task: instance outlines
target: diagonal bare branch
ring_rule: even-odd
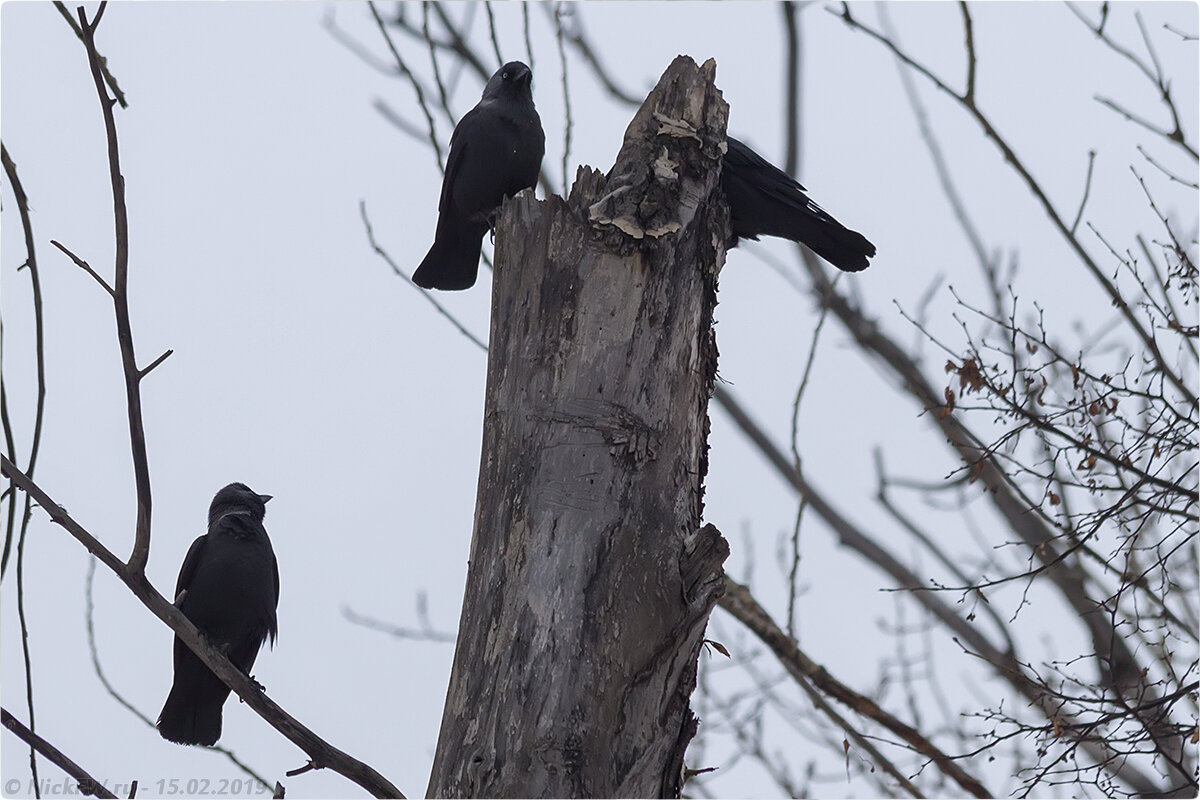
[[[372,768],[334,747],[307,728],[266,695],[259,686],[239,669],[199,631],[189,619],[150,584],[144,574],[125,564],[4,456],[0,455],[0,474],[8,477],[30,496],[37,505],[48,513],[52,521],[61,526],[122,581],[146,608],[162,621],[236,694],[264,720],[305,752],[316,768],[329,768],[360,786],[376,797],[404,798],[398,789]]]
[[[918,731],[887,712],[872,700],[839,681],[824,668],[810,659],[753,598],[747,588],[726,576],[724,594],[719,600],[719,605],[748,627],[775,655],[791,675],[811,681],[825,694],[835,699],[856,712],[880,724],[938,765],[942,772],[953,779],[964,789],[976,797],[985,798],[994,796],[978,779],[968,773]]]
[[[80,793],[86,796],[94,796],[100,798],[111,798],[115,800],[116,796],[101,783],[95,779],[73,761],[44,739],[28,729],[6,709],[0,708],[0,722],[8,729],[53,763],[57,765],[78,782]]]

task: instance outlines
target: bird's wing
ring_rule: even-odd
[[[727,149],[725,160],[736,167],[759,170],[769,173],[777,173],[781,183],[792,186],[804,191],[804,187],[781,170],[762,157],[755,151],[745,144],[731,136],[727,136]]]
[[[726,163],[737,169],[744,179],[751,180],[756,189],[773,198],[787,204],[807,209],[823,220],[834,220],[831,216],[807,195],[805,187],[786,173],[762,157],[748,146],[733,137],[727,137]]]
[[[484,101],[463,116],[454,130],[439,206],[440,214],[457,214],[460,224],[477,215],[487,214],[499,205],[514,181],[519,179],[517,157],[520,150],[520,128],[498,108],[496,103]]]
[[[177,607],[182,599],[183,594],[189,588],[198,564],[207,541],[207,535],[200,535],[191,545],[186,555],[178,576],[175,592],[174,602]]]
[[[280,582],[279,577],[278,563],[272,549],[271,555],[271,559],[274,583],[274,606],[276,610],[278,606]],[[273,613],[271,616],[271,622],[268,630],[272,647],[276,641],[278,628],[277,623],[277,615]]]
[[[473,129],[478,113],[477,106],[462,117],[452,133],[449,151],[438,209],[444,213],[450,208],[455,180],[465,162],[470,129]]]

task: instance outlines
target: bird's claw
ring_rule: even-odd
[[[247,678],[253,685],[257,690],[265,694],[266,687],[254,678],[253,676],[247,675]],[[239,702],[245,702],[244,698],[239,697]]]

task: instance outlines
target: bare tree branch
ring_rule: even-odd
[[[404,798],[400,791],[372,768],[327,743],[265,695],[258,685],[229,661],[225,654],[215,647],[184,614],[154,589],[142,572],[136,572],[119,559],[4,456],[0,456],[0,471],[11,479],[60,525],[115,574],[152,613],[161,620],[236,694],[263,719],[306,753],[315,768],[329,768],[360,786],[376,797]]]
[[[572,30],[564,32],[566,39],[576,50],[592,70],[593,74],[610,95],[625,105],[636,107],[641,104],[642,99],[617,85],[606,68],[600,61],[595,50],[583,32],[582,23],[577,13],[572,20]]]
[[[31,282],[34,317],[35,350],[37,391],[34,423],[26,472],[33,475],[40,448],[44,416],[46,387],[45,380],[44,329],[42,293],[33,232],[27,197],[18,175],[16,166],[4,145],[0,142],[0,161],[13,192],[22,226],[26,255],[24,265],[28,270]],[[10,498],[10,502],[3,554],[0,558],[0,577],[7,566],[14,526],[15,492]],[[15,446],[6,410],[5,417],[7,448],[11,458],[16,459]],[[20,538],[24,539],[26,523],[22,522]],[[29,511],[27,506],[24,513],[27,519]]]
[[[101,783],[93,778],[73,761],[44,739],[31,731],[22,724],[6,709],[0,708],[0,722],[7,728],[78,782],[80,793],[86,796],[94,796],[100,798],[111,798],[115,800],[116,796]]]
[[[63,245],[55,240],[51,240],[51,244],[71,259],[78,267],[82,269],[96,281],[106,292],[111,298],[115,298],[115,292],[103,278],[87,262],[76,255]]]
[[[977,59],[975,49],[972,18],[966,0],[960,0],[959,5],[963,20],[965,36],[965,46],[967,61],[967,73],[963,98],[968,105],[973,105],[975,101],[975,94]]]
[[[15,197],[23,231],[26,254],[25,265],[30,273],[35,329],[35,350],[37,393],[34,425],[26,471],[33,475],[39,453],[43,426],[46,390],[45,373],[43,303],[34,239],[27,198],[13,161],[4,145],[0,142],[0,160]],[[20,628],[27,707],[31,729],[36,730],[33,679],[24,587],[24,555],[31,510],[30,499],[26,497],[18,536],[16,573],[18,618]],[[14,484],[10,483],[11,495],[3,556],[0,560],[0,577],[6,568],[13,529],[13,516],[16,501]],[[6,443],[9,451],[15,459],[15,445],[7,412],[7,398],[3,397]],[[30,766],[35,796],[41,797],[35,748],[31,743]]]
[[[985,134],[1002,152],[1006,161],[1018,174],[1042,206],[1050,220],[1076,253],[1091,275],[1126,319],[1130,329],[1136,333],[1154,357],[1159,367],[1180,392],[1194,405],[1198,404],[1196,395],[1184,380],[1170,365],[1162,354],[1152,333],[1146,329],[1116,287],[1069,228],[1039,183],[973,100],[957,93],[927,68],[912,58],[888,37],[867,26],[854,17],[848,4],[843,3],[840,18],[852,28],[863,32],[883,45],[905,64],[934,83],[937,87],[962,105],[983,129]]]
[[[799,15],[797,9],[798,4],[792,0],[788,0],[780,4],[784,21],[786,56],[786,63],[784,76],[785,90],[785,146],[784,171],[793,177],[798,177],[800,165],[800,142],[799,129],[801,113],[800,85],[801,81],[801,36]]]
[[[416,94],[418,103],[426,119],[429,131],[429,140],[434,150],[435,157],[440,172],[443,169],[441,147],[439,143],[433,118],[425,99],[423,90],[397,49],[382,19],[379,15],[374,2],[370,0],[368,6],[387,45],[396,63],[398,69],[410,82]]]
[[[1101,41],[1113,51],[1132,63],[1155,87],[1163,104],[1172,118],[1172,129],[1161,128],[1132,114],[1108,99],[1097,97],[1098,101],[1130,120],[1180,146],[1194,159],[1200,160],[1200,155],[1195,147],[1187,142],[1181,126],[1181,119],[1153,43],[1146,29],[1140,11],[1133,14],[1151,63],[1147,63],[1129,49],[1117,43],[1105,29],[1104,22],[1107,15],[1107,8],[1102,13],[1101,22],[1093,24],[1073,3],[1067,3],[1068,9]]]
[[[435,309],[475,345],[486,352],[488,348],[486,344],[468,330],[440,304],[431,292],[423,291],[413,283],[410,275],[399,267],[390,256],[375,239],[372,226],[366,212],[365,202],[360,202],[360,215],[363,219],[368,241],[375,253],[381,257],[397,275],[401,277],[433,305]]]
[[[375,618],[360,614],[347,606],[343,606],[342,615],[348,621],[359,626],[388,634],[396,638],[445,643],[452,643],[456,641],[457,633],[438,631],[424,625],[418,629],[395,625]]]
[[[108,68],[106,59],[101,57],[100,64],[106,83],[113,93],[117,101],[123,109],[128,107],[126,97]],[[66,21],[81,42],[85,40],[83,31],[67,9],[64,3],[59,0],[54,0],[53,4],[60,14]]]
[[[16,520],[15,516],[17,499],[16,485],[10,483],[0,498],[0,503],[6,498],[8,502],[2,554],[0,558],[0,578],[6,568],[14,535],[16,528]],[[17,458],[14,435],[8,407],[6,383],[0,374],[0,423],[4,432],[6,452],[9,458],[15,462]],[[2,343],[2,322],[0,322],[0,346]]]
[[[824,668],[810,660],[798,647],[774,622],[762,607],[751,596],[748,589],[726,576],[725,593],[718,602],[722,608],[734,615],[767,645],[790,673],[812,681],[821,691],[862,715],[877,722],[935,763],[945,774],[953,779],[964,789],[976,797],[986,798],[994,796],[979,780],[968,773],[920,733],[882,709],[873,700],[851,689],[828,673]]]
[[[117,703],[127,710],[151,729],[156,729],[155,721],[137,708],[118,692],[109,680],[101,665],[95,633],[95,613],[93,589],[95,572],[97,560],[91,557],[88,562],[88,569],[85,582],[85,621],[89,651],[93,669],[105,690]],[[234,765],[261,785],[265,791],[272,791],[272,786],[268,781],[243,762],[230,750],[219,745],[204,747],[205,751],[222,754]]]
[[[533,47],[530,31],[530,24],[529,3],[521,3],[523,32],[528,65],[531,71],[535,70]]]
[[[488,22],[490,39],[498,67],[506,63],[501,54],[500,44],[497,34],[494,13],[492,7],[491,0],[485,0],[484,4]]]
[[[89,22],[82,7],[78,9],[79,22],[105,125],[110,179],[112,189],[116,252],[113,289],[112,293],[127,397],[129,427],[137,497],[137,516],[134,546],[128,563],[131,571],[138,576],[144,572],[149,553],[152,500],[144,430],[141,411],[140,374],[136,362],[128,302],[129,229],[125,200],[124,178],[121,173],[116,128],[112,109],[115,102],[108,97],[102,67],[102,59],[95,47],[94,35],[107,4],[102,2],[93,20]]]
[[[568,70],[566,54],[563,42],[563,28],[564,4],[560,1],[554,3],[552,15],[555,27],[555,36],[559,57],[565,120],[564,124],[562,166],[562,194],[565,198],[568,194],[570,177],[569,169],[573,124],[570,96],[568,85]]]
[[[1071,234],[1074,235],[1082,218],[1091,189],[1093,172],[1096,156],[1096,150],[1089,150],[1088,155],[1088,166],[1085,181],[1084,189],[1078,210],[1070,229]]]

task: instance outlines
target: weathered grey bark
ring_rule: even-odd
[[[729,548],[714,527],[701,525],[707,456],[708,406],[717,364],[711,325],[718,272],[724,261],[728,211],[717,187],[728,108],[712,83],[716,66],[680,57],[672,64],[630,124],[621,153],[608,177],[582,168],[568,202],[554,196],[540,203],[528,192],[505,204],[498,226],[484,430],[474,535],[459,637],[430,785],[430,796],[677,796],[685,749],[697,726],[689,707],[705,625],[722,588],[722,564]]]

